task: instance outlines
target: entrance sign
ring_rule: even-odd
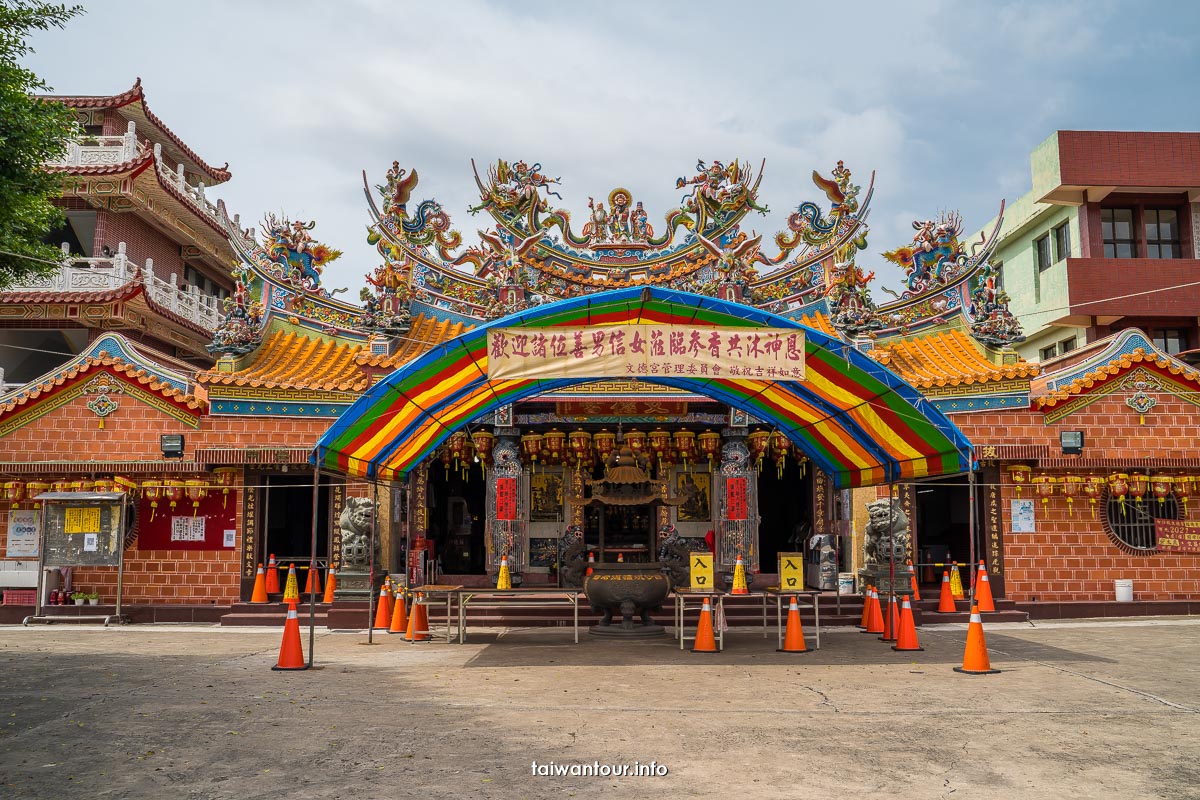
[[[691,553],[690,558],[690,584],[692,589],[713,589],[713,557],[711,553]]]
[[[779,553],[779,564],[780,586],[781,590],[804,590],[804,553],[789,553]]]
[[[488,379],[628,378],[662,376],[709,378],[743,378],[802,382],[805,378],[805,334],[802,330],[779,328],[746,328],[676,325],[617,324],[604,326],[535,328],[498,328],[487,331]]]
[[[1157,549],[1162,552],[1174,552],[1200,554],[1200,522],[1159,518],[1155,520],[1155,527],[1157,542]]]
[[[11,510],[9,516],[7,542],[7,557],[37,557],[39,552],[38,543],[38,510]]]

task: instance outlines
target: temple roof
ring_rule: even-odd
[[[269,336],[259,349],[253,362],[246,369],[229,373],[212,370],[200,373],[196,378],[199,383],[207,385],[225,385],[258,388],[315,389],[328,391],[355,392],[367,389],[370,379],[358,366],[357,359],[364,348],[359,344],[312,336],[285,329],[279,329]]]
[[[1140,347],[1131,352],[1120,354],[1107,363],[1102,364],[1041,397],[1036,398],[1035,403],[1038,409],[1048,409],[1107,382],[1112,378],[1124,375],[1130,368],[1140,365],[1151,367],[1184,383],[1192,384],[1200,391],[1200,372],[1181,362],[1156,352],[1148,352]]]
[[[394,369],[423,354],[435,345],[460,335],[472,327],[463,323],[437,319],[422,312],[413,317],[409,331],[400,337],[401,345],[389,355],[364,352],[358,355],[357,360],[358,365],[386,369]]]
[[[147,105],[139,76],[134,85],[127,91],[117,95],[107,96],[72,96],[46,95],[45,97],[76,109],[122,109],[122,114],[139,122],[144,121],[155,128],[189,160],[197,169],[205,174],[215,183],[224,183],[231,178],[227,162],[223,167],[215,168],[202,159],[153,113]]]
[[[997,366],[989,361],[969,337],[959,329],[935,333],[910,340],[890,342],[875,349],[869,355],[880,363],[892,369],[907,381],[918,388],[926,388],[975,384],[1001,380],[1030,379],[1039,373],[1039,366],[1022,360],[1010,365]]]
[[[797,320],[800,324],[813,328],[833,337],[838,337],[839,333],[831,324],[828,317],[823,313],[818,311],[811,314],[805,314]]]

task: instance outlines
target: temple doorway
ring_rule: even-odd
[[[485,551],[484,547],[486,479],[481,464],[470,461],[455,466],[439,463],[430,466],[428,484],[428,532],[434,548],[433,555],[442,574],[461,575],[485,574]]]
[[[308,562],[312,545],[313,499],[313,480],[311,474],[279,473],[266,473],[260,478],[265,550],[267,554],[274,554],[282,567],[291,562],[299,564]],[[327,559],[329,552],[329,487],[324,480],[318,490],[318,530],[316,559]]]
[[[916,485],[916,518],[913,522],[917,535],[915,543],[920,564],[937,564],[956,560],[961,566],[969,565],[970,555],[969,493],[966,475],[961,475],[937,480],[928,480]],[[918,580],[935,586],[941,579],[941,567],[923,568],[917,570]]]
[[[783,552],[806,552],[808,539],[813,534],[812,517],[812,491],[811,464],[805,464],[802,476],[801,464],[790,457],[780,472],[774,464],[765,463],[758,477],[760,524],[759,528],[760,570],[764,573],[775,573],[778,567],[778,553]]]
[[[611,505],[590,505],[585,510],[585,540],[588,550],[595,553],[598,563],[612,563],[621,560],[628,562],[643,562],[652,561],[656,559],[655,538],[655,509],[647,504],[626,506]]]

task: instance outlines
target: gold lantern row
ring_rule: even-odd
[[[1017,465],[1008,468],[1019,497],[1023,487],[1031,486],[1045,507],[1056,492],[1066,499],[1071,517],[1075,499],[1081,496],[1087,498],[1095,518],[1095,504],[1106,486],[1112,498],[1118,501],[1122,515],[1126,514],[1126,503],[1129,498],[1139,506],[1149,494],[1160,505],[1173,494],[1182,505],[1186,517],[1188,509],[1187,502],[1196,485],[1200,480],[1200,476],[1157,473],[1151,476],[1141,472],[1114,472],[1105,477],[1092,474],[1086,476],[1068,475],[1057,477],[1042,473],[1032,476],[1032,467]]]
[[[23,502],[32,502],[35,509],[41,506],[34,498],[45,492],[100,492],[105,493],[122,492],[132,495],[140,495],[151,502],[151,520],[155,517],[160,499],[167,501],[172,509],[185,500],[190,501],[194,516],[198,513],[200,503],[215,488],[220,488],[223,496],[223,508],[227,506],[229,491],[235,487],[240,467],[220,467],[215,469],[212,479],[200,478],[182,480],[159,478],[146,479],[139,482],[118,475],[110,478],[46,481],[11,481],[0,483],[0,498],[9,503],[11,509],[15,509]]]

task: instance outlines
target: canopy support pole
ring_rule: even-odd
[[[308,668],[314,667],[315,611],[316,598],[315,583],[312,579],[312,571],[316,566],[316,556],[318,529],[319,489],[321,470],[319,466],[315,466],[313,478],[311,538],[309,584],[310,588],[309,599],[310,606]]]

